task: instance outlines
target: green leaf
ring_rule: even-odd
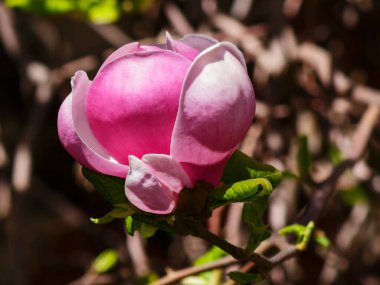
[[[331,145],[328,150],[328,153],[330,161],[332,162],[335,167],[343,161],[343,155],[339,148],[335,145]]]
[[[243,208],[242,219],[248,225],[250,229],[250,234],[247,245],[245,250],[248,254],[254,251],[261,242],[271,236],[271,234],[263,220],[264,215],[268,205],[268,197],[263,197],[252,203],[245,203]]]
[[[249,284],[252,282],[259,282],[263,280],[264,280],[264,278],[262,274],[258,273],[245,273],[237,271],[233,271],[228,273],[229,278],[230,278],[239,284]]]
[[[297,237],[297,241],[296,246],[298,250],[305,250],[309,242],[313,232],[315,225],[314,221],[310,221],[306,226],[298,224],[295,224],[287,226],[279,230],[279,235],[293,234]]]
[[[140,229],[141,234],[142,238],[147,238],[151,237],[156,233],[157,229],[158,228],[149,224],[143,223],[142,222]]]
[[[69,12],[75,9],[75,3],[74,1],[66,0],[45,0],[45,8],[47,12],[53,14],[64,13]]]
[[[346,190],[339,191],[339,193],[344,202],[348,205],[350,205],[352,206],[357,204],[360,203],[368,201],[368,197],[366,192],[364,188],[359,185],[357,186],[355,186]]]
[[[323,231],[318,230],[318,231],[315,232],[314,238],[314,242],[321,246],[325,248],[327,248],[331,245],[331,241],[330,240],[325,234]]]
[[[92,183],[97,191],[97,192],[101,194],[103,198],[113,205],[120,204],[127,204],[129,203],[126,197],[125,192],[124,186],[125,180],[117,177],[110,176],[100,173],[95,172],[84,167],[82,167],[82,172],[84,177]]]
[[[236,182],[229,186],[224,186],[217,188],[210,192],[209,197],[209,207],[214,208],[225,204],[239,202],[251,202],[261,197],[265,197],[270,195],[273,189],[272,185],[268,179],[264,178],[257,178]]]
[[[212,246],[210,249],[192,263],[194,266],[198,266],[206,264],[213,261],[219,260],[219,259],[228,255],[225,251],[216,246]],[[218,270],[212,270],[210,271],[203,272],[197,275],[198,281],[202,280],[205,282],[209,282],[204,284],[215,284],[210,281],[214,278],[218,278],[219,274],[218,275]],[[182,284],[192,284],[188,281],[190,280],[186,279],[186,282],[189,282],[189,283],[182,282]]]
[[[193,262],[194,267],[195,266],[199,266],[219,259],[223,257],[228,255],[227,253],[218,247],[216,246],[212,246],[209,250]]]
[[[239,181],[258,178],[265,178],[270,181],[274,189],[281,182],[282,174],[277,169],[270,165],[260,163],[254,160],[250,157],[238,150],[237,149],[229,159],[226,166],[223,174],[222,181],[226,184],[232,184]]]
[[[171,225],[173,221],[173,217],[172,215],[164,216],[166,215],[161,215],[159,216],[151,214],[145,213],[140,212],[133,215],[133,220],[140,223],[145,223],[158,228],[159,229],[173,234],[174,232],[173,228]]]
[[[114,22],[120,17],[121,11],[121,7],[117,1],[118,0],[105,0],[107,1],[102,0],[104,1],[100,1],[95,5],[91,5],[87,11],[87,15],[90,21],[95,22],[93,23],[104,24]]]
[[[158,274],[154,272],[151,272],[143,276],[137,278],[137,285],[146,285],[150,284],[159,279],[159,275]]]
[[[92,264],[91,269],[97,273],[104,273],[108,271],[114,267],[117,263],[118,259],[118,254],[116,250],[112,249],[107,249],[100,253],[96,258]]]
[[[103,224],[108,223],[115,219],[116,218],[124,218],[132,215],[137,212],[137,210],[134,206],[126,204],[118,204],[116,208],[113,209],[104,216],[100,218],[91,218],[90,220],[96,224]]]
[[[307,177],[308,174],[311,167],[312,162],[311,159],[311,155],[308,146],[308,140],[307,136],[300,136],[298,140],[299,147],[297,156],[298,168],[299,173],[301,178]]]
[[[127,216],[125,220],[125,227],[127,234],[133,236],[135,231],[140,229],[142,223],[132,217],[133,216]]]

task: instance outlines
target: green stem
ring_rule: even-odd
[[[251,261],[255,263],[260,267],[267,269],[273,266],[272,262],[267,258],[262,255],[255,253],[248,253],[243,249],[232,244],[218,236],[210,232],[205,228],[203,226],[200,222],[195,221],[191,221],[186,223],[186,224],[192,235],[203,239],[207,241],[211,244],[217,246],[238,260],[245,261]]]

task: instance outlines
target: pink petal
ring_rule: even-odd
[[[121,47],[115,51],[107,58],[99,69],[98,73],[99,72],[107,65],[111,62],[120,58],[130,53],[143,50],[138,42],[134,42],[125,45]]]
[[[147,153],[154,153],[169,154],[171,136],[178,109],[180,91],[183,80],[191,62],[179,54],[164,50],[158,51],[145,51],[128,55],[113,61],[101,70],[88,90],[86,97],[86,111],[90,126],[96,138],[111,156],[121,163],[128,164],[128,155],[134,155],[140,157]]]
[[[238,58],[234,55],[238,53],[237,48],[227,43],[219,43],[203,51],[192,64],[185,78],[181,95],[178,115],[173,132],[171,148],[171,155],[183,165],[193,182],[197,180],[204,180],[214,184],[218,183],[227,160],[243,138],[251,123],[254,116],[255,102],[253,87],[245,69]]]
[[[129,161],[130,169],[125,183],[126,195],[130,202],[143,211],[158,214],[167,214],[172,212],[175,208],[178,197],[178,193],[186,186],[191,186],[191,183],[188,177],[178,162],[166,155],[160,155],[150,154],[144,156],[142,160],[140,160],[134,156],[129,156]]]
[[[139,51],[146,51],[161,50],[161,48],[153,46],[140,46],[139,42],[134,42],[125,45],[121,47],[112,53],[104,62],[99,69],[98,73],[99,72],[107,65],[113,61],[118,59],[126,55]]]
[[[190,179],[187,174],[182,168],[180,163],[170,156],[161,154],[145,154],[141,160],[152,168],[155,172],[156,177],[164,184],[168,185],[172,193],[178,193],[184,186],[191,187],[193,186]]]
[[[218,43],[218,41],[212,38],[205,35],[197,34],[190,34],[186,35],[178,41],[182,42],[188,46],[192,47],[200,52]]]
[[[168,50],[172,50],[170,51],[176,52],[175,45],[174,47],[174,42],[169,32],[166,31],[166,49]]]
[[[87,91],[91,84],[88,78],[86,73],[83,71],[77,71],[71,81],[72,87],[72,118],[75,130],[77,134],[81,139],[89,148],[93,150],[101,156],[107,159],[111,159],[109,155],[98,142],[91,131],[85,111],[85,99]]]
[[[169,32],[166,32],[166,49],[171,51],[176,52],[182,55],[191,61],[192,61],[199,55],[199,51],[184,43],[180,41],[174,41],[171,36]]]
[[[174,41],[174,44],[176,52],[182,55],[191,61],[192,61],[199,55],[199,51],[185,44],[180,41]]]
[[[119,164],[109,160],[111,158],[103,157],[87,146],[79,137],[76,133],[73,122],[72,115],[72,94],[70,94],[61,105],[58,115],[58,132],[60,140],[65,148],[78,162],[89,169],[110,175],[125,178],[128,172],[128,166]]]

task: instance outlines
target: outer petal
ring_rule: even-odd
[[[104,62],[99,69],[98,73],[99,72],[107,65],[113,61],[118,59],[131,53],[137,52],[140,51],[146,51],[161,50],[161,48],[154,46],[140,46],[139,42],[134,42],[125,45],[121,47],[112,53]]]
[[[184,43],[189,46],[194,48],[200,52],[218,43],[218,41],[210,37],[204,35],[198,34],[189,34],[187,35],[186,35],[182,38],[179,41]]]
[[[172,137],[171,150],[171,155],[182,164],[193,181],[202,180],[217,184],[220,178],[227,160],[243,138],[251,123],[254,116],[255,102],[253,87],[245,69],[235,54],[239,53],[236,47],[228,43],[219,43],[203,51],[192,64],[186,76],[182,89],[179,110]]]
[[[87,91],[91,84],[88,78],[86,73],[83,71],[77,71],[71,81],[72,87],[72,118],[75,130],[77,134],[81,139],[89,148],[93,150],[101,156],[109,160],[112,158],[109,155],[98,142],[91,131],[85,111],[85,100]]]
[[[67,151],[80,163],[84,166],[90,169],[110,175],[125,178],[128,172],[128,166],[119,164],[111,161],[105,157],[103,157],[87,146],[79,137],[76,133],[73,122],[72,115],[72,94],[70,94],[61,105],[58,115],[58,132],[60,140]]]
[[[113,61],[130,53],[143,50],[140,46],[138,42],[135,42],[124,45],[112,53],[104,62],[99,69],[98,73],[99,72],[105,67],[105,66]]]
[[[86,97],[86,113],[92,130],[96,138],[111,156],[121,163],[128,164],[128,155],[134,155],[141,158],[144,154],[151,153],[169,154],[171,136],[178,109],[179,99],[183,80],[191,62],[181,55],[170,51],[162,50],[158,51],[145,51],[127,55],[111,62],[99,72],[88,90]]]
[[[140,160],[134,156],[129,157],[130,170],[125,184],[126,195],[130,202],[143,211],[158,214],[168,214],[175,210],[178,194],[185,186],[192,186],[189,178],[182,168],[179,163],[169,156],[165,155],[159,155],[151,154],[149,155],[145,155],[142,160]]]
[[[174,41],[171,36],[169,32],[166,32],[166,49],[180,54],[182,55],[191,61],[192,61],[199,55],[199,51],[196,49],[180,41]]]

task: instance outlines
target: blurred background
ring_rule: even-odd
[[[93,78],[99,66],[110,53],[124,44],[135,41],[145,44],[162,43],[168,30],[176,40],[187,33],[201,33],[236,44],[243,52],[256,91],[257,103],[256,118],[240,147],[242,151],[258,160],[305,179],[295,179],[294,175],[288,175],[273,194],[267,215],[267,220],[273,232],[294,222],[311,199],[318,185],[333,173],[339,163],[350,158],[355,163],[335,179],[337,183],[318,224],[318,229],[323,230],[332,243],[327,249],[312,243],[307,251],[275,268],[261,284],[354,284],[379,285],[380,281],[380,128],[379,120],[380,86],[380,0],[102,0],[5,0],[0,3],[0,284],[145,284],[150,271],[162,276],[167,268],[179,269],[188,266],[208,248],[206,244],[194,238],[173,236],[160,232],[143,242],[138,236],[127,240],[121,222],[99,225],[92,224],[88,218],[103,216],[111,208],[82,177],[80,168],[61,146],[57,136],[56,119],[60,104],[71,91],[70,78],[79,69],[85,70]],[[246,230],[240,223],[241,204],[215,211],[209,223],[210,229],[237,244],[244,243]],[[118,256],[115,267],[102,274],[93,272],[93,263],[97,256],[106,249],[115,249]],[[307,169],[300,167],[300,155],[306,158]]]

